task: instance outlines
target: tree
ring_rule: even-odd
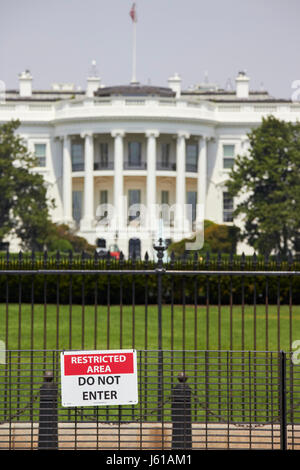
[[[12,234],[20,238],[23,249],[42,249],[44,243],[49,233],[50,224],[49,211],[51,207],[54,207],[54,202],[47,199],[47,189],[42,175],[33,172],[32,170],[36,165],[36,158],[28,150],[21,137],[15,133],[21,123],[17,121],[11,121],[0,126],[0,240],[9,235]]]
[[[52,223],[50,227],[49,233],[47,238],[45,241],[46,248],[50,251],[72,251],[79,253],[84,251],[87,253],[92,254],[95,252],[96,246],[89,244],[86,239],[75,234],[73,230],[68,226],[64,224],[56,224]]]
[[[233,225],[218,224],[208,221],[205,222],[211,222],[205,227],[204,234],[204,239],[208,247],[208,251],[215,253],[221,252],[222,253],[235,253],[237,245],[239,234],[239,228]]]
[[[239,227],[223,224],[217,224],[209,220],[204,220],[204,243],[201,252],[204,253],[208,252],[213,253],[235,253],[238,240],[239,232]],[[169,254],[173,251],[177,255],[182,256],[185,252],[185,244],[195,241],[195,237],[192,239],[184,239],[173,243],[168,246],[168,250]]]
[[[263,119],[261,125],[248,134],[250,146],[249,155],[239,155],[231,172],[227,187],[232,197],[240,197],[233,216],[241,216],[244,222],[244,226],[241,235],[255,250],[262,254],[278,253],[284,257],[294,248],[299,235],[300,221],[300,124],[281,121],[272,116]]]

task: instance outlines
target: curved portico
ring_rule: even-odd
[[[81,234],[87,237],[91,243],[95,243],[96,238],[105,238],[111,244],[116,237],[121,248],[127,253],[128,239],[124,240],[123,235],[134,221],[133,214],[128,213],[129,207],[141,205],[146,213],[140,214],[135,233],[141,236],[143,245],[151,247],[159,229],[157,205],[172,206],[171,221],[171,233],[168,238],[180,239],[184,234],[185,206],[187,202],[187,192],[194,193],[193,204],[205,204],[206,184],[206,137],[192,135],[183,131],[167,133],[159,129],[149,129],[144,132],[130,132],[124,125],[124,129],[114,129],[109,133],[86,131],[76,134],[65,135],[63,139],[63,194],[64,221],[68,223],[76,221]],[[105,210],[107,205],[113,206],[114,216],[114,223],[104,225]],[[102,224],[97,224],[100,216]]]
[[[34,171],[39,171],[47,181],[49,197],[56,199],[56,206],[50,214],[54,222],[70,224],[93,245],[99,237],[108,247],[116,242],[127,256],[129,247],[139,239],[141,243],[141,256],[147,251],[151,252],[153,241],[159,236],[176,240],[188,235],[205,218],[218,223],[232,224],[234,203],[226,188],[229,173],[237,153],[247,152],[247,135],[251,129],[259,124],[263,115],[271,113],[282,119],[295,120],[299,115],[299,104],[270,99],[266,92],[249,92],[247,96],[241,93],[238,86],[240,78],[237,78],[237,91],[233,92],[199,86],[183,91],[177,75],[175,84],[169,79],[169,88],[136,85],[102,87],[99,79],[88,80],[87,92],[56,86],[52,91],[42,92],[32,90],[30,96],[24,95],[21,85],[19,92],[9,90],[7,102],[0,105],[0,119],[4,121],[18,117],[22,123],[20,133],[27,143],[29,150],[35,152],[39,162]]]

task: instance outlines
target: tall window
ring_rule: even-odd
[[[234,212],[233,198],[230,196],[228,192],[223,192],[223,222],[232,222],[233,220],[233,210]]]
[[[137,189],[132,189],[128,191],[128,197],[129,221],[133,220],[139,216],[139,210],[137,206],[141,203],[141,190]],[[136,207],[131,207],[134,206]]]
[[[100,221],[106,219],[108,215],[108,211],[106,206],[104,205],[108,204],[108,190],[100,190],[99,197],[100,195],[100,210],[101,211],[97,210],[99,218]]]
[[[232,168],[234,164],[234,160],[235,146],[233,145],[229,145],[225,144],[227,145],[223,145],[223,168],[226,169],[230,169]]]
[[[72,171],[83,171],[84,169],[84,157],[83,144],[79,142],[73,142],[71,146],[71,151],[72,167]]]
[[[37,159],[37,165],[40,167],[45,167],[46,165],[46,144],[35,144],[35,155]]]
[[[72,191],[72,216],[78,225],[82,217],[82,191]]]
[[[141,143],[139,142],[129,142],[128,147],[128,161],[129,167],[140,167],[141,165]]]
[[[100,193],[100,202],[101,206],[103,204],[107,204],[108,202],[108,190],[101,190]]]
[[[162,190],[161,193],[161,203],[164,204],[169,204],[169,191],[166,190]]]
[[[164,170],[165,167],[166,169],[169,168],[170,149],[170,144],[168,143],[162,143],[161,146],[161,166]]]
[[[161,212],[160,216],[163,220],[164,222],[168,222],[170,217],[169,210],[169,191],[165,190],[162,190],[161,193],[161,203],[162,207],[161,208]]]
[[[196,214],[197,196],[197,192],[195,191],[188,191],[187,194],[188,213],[188,217],[192,217],[192,221],[193,223],[196,219]]]
[[[192,172],[196,172],[197,171],[198,151],[198,145],[195,143],[188,143],[186,146],[186,171]]]
[[[100,143],[100,167],[103,168],[107,168],[108,166],[108,143]]]

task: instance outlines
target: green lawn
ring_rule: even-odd
[[[17,304],[10,304],[7,311],[3,303],[0,307],[0,339],[5,342],[8,349],[111,349],[115,348],[158,349],[158,329],[157,306],[153,305],[149,306],[123,306],[121,313],[120,306],[98,306],[96,312],[94,306],[73,305],[71,311],[69,306],[47,305],[46,310],[43,305],[36,305],[22,304],[21,310]],[[241,306],[234,306],[231,314],[229,306],[210,306],[208,316],[206,306],[198,306],[196,311],[194,306],[174,306],[173,312],[170,305],[163,305],[162,317],[163,349],[231,349],[238,350],[255,350],[271,350],[275,351],[279,348],[290,351],[290,341],[300,339],[300,306],[293,306],[291,312],[288,306],[280,306],[279,319],[276,305],[270,305],[267,313],[264,305],[256,306],[256,313],[253,306],[244,306],[244,313]],[[292,325],[292,337],[289,336]],[[256,338],[253,334],[256,329]]]

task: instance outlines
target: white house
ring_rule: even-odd
[[[168,80],[168,86],[164,87],[137,84],[104,87],[95,72],[88,77],[86,91],[77,90],[73,84],[53,84],[51,90],[33,90],[31,73],[27,71],[19,75],[19,90],[6,90],[5,99],[0,100],[0,123],[18,118],[21,122],[19,133],[38,158],[39,164],[35,171],[42,173],[48,185],[49,194],[57,203],[52,215],[54,222],[70,224],[93,245],[100,241],[108,248],[116,243],[127,257],[131,245],[139,246],[142,256],[146,251],[153,255],[153,244],[158,237],[177,240],[192,234],[194,229],[199,229],[204,218],[220,223],[232,223],[233,202],[226,191],[226,182],[236,154],[247,151],[247,133],[261,122],[262,117],[271,114],[281,119],[295,121],[300,118],[300,102],[272,98],[266,91],[250,91],[249,79],[243,71],[237,75],[235,90],[223,90],[207,81],[183,91],[180,77],[176,74]],[[248,247],[240,244],[239,251],[251,252]],[[12,239],[10,249],[18,248],[17,241]]]

